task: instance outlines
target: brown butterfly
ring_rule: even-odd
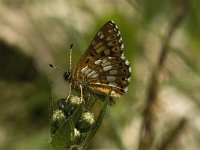
[[[82,56],[76,66],[73,72],[69,71],[65,72],[64,77],[71,85],[74,90],[80,91],[82,90],[84,94],[88,93],[97,97],[103,99],[111,92],[111,97],[118,97],[124,94],[127,90],[130,81],[131,73],[131,69],[129,63],[124,56],[124,48],[121,35],[119,29],[113,21],[108,21],[99,29],[91,43],[88,48]],[[110,104],[115,102],[112,98]]]

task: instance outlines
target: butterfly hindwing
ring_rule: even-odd
[[[107,58],[102,58],[101,60],[97,60],[95,63],[97,62],[96,67],[92,67],[91,65],[91,69],[95,71],[87,75],[88,79],[87,79],[89,87],[88,85],[88,87],[94,90],[95,89],[97,89],[97,91],[103,88],[105,90],[106,87],[107,89],[107,91],[103,93],[108,94],[110,89],[112,89],[112,91],[111,96],[115,96],[114,97],[122,95],[126,92],[129,83],[130,77],[130,70],[129,65],[127,61],[125,61],[119,57],[109,57]]]

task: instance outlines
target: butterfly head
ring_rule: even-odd
[[[66,71],[63,76],[65,80],[70,80],[71,76],[71,72],[70,71]]]

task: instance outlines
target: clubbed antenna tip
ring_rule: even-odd
[[[66,70],[62,69],[52,65],[53,64],[49,64],[49,66],[57,70],[64,72],[66,72]]]
[[[54,66],[51,64],[48,65],[53,68]]]
[[[70,49],[72,49],[73,45],[72,43],[70,46]]]

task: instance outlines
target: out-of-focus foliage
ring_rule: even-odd
[[[65,98],[68,93],[68,85],[63,79],[63,72],[55,71],[48,67],[48,63],[52,63],[66,70],[69,69],[69,47],[72,42],[74,45],[72,58],[72,67],[74,67],[81,55],[87,48],[99,27],[109,20],[113,20],[118,26],[121,32],[125,48],[125,55],[130,62],[132,69],[132,79],[129,88],[128,93],[118,99],[116,106],[110,107],[102,126],[97,133],[92,141],[90,148],[113,149],[139,149],[141,124],[144,117],[144,111],[146,103],[150,77],[158,61],[162,46],[165,42],[169,27],[180,7],[186,0],[155,0],[151,1],[141,0],[128,0],[124,1],[118,0],[61,0],[57,1],[51,0],[36,0],[32,1],[26,0],[0,0],[0,100],[0,149],[9,150],[26,150],[50,149],[49,115],[48,111],[49,105],[49,98],[51,95],[51,80],[53,83],[53,99]],[[176,29],[168,45],[169,52],[163,69],[162,76],[158,93],[159,97],[157,102],[153,110],[154,118],[152,121],[154,125],[155,145],[158,149],[198,150],[200,146],[199,142],[200,134],[199,114],[200,100],[200,60],[200,37],[200,1],[196,0],[189,0],[188,4],[189,8],[186,15],[181,23]]]

